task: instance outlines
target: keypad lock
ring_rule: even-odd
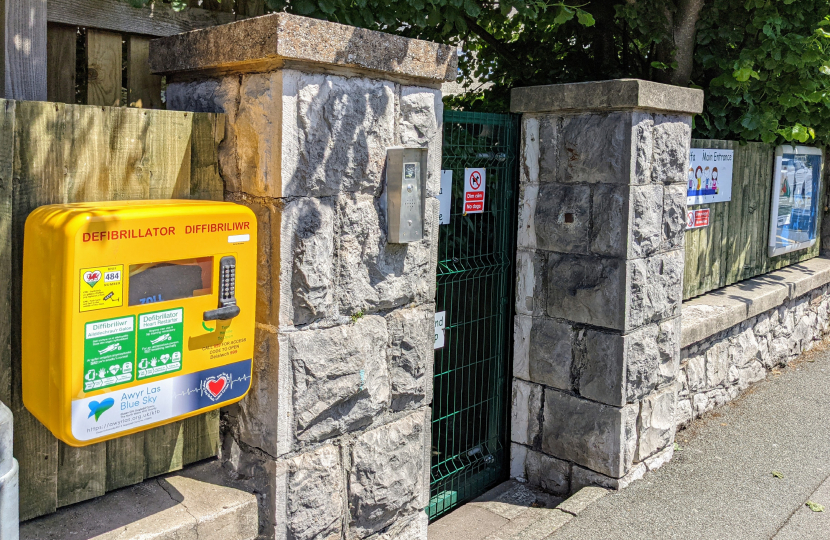
[[[204,321],[217,320],[227,320],[236,317],[240,312],[240,308],[236,305],[235,290],[235,279],[236,259],[232,256],[225,256],[220,260],[219,271],[219,308],[204,312]]]

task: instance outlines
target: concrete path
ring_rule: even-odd
[[[765,380],[751,387],[744,395],[693,424],[692,428],[678,432],[679,449],[670,463],[624,490],[600,499],[549,536],[547,540],[680,539],[830,539],[830,372],[830,351],[826,343],[802,356],[787,368],[775,371]],[[825,512],[813,512],[804,505],[809,500],[824,505]]]

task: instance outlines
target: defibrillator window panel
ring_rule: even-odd
[[[251,210],[238,204],[205,201],[138,201],[130,202],[41,206],[27,218],[24,241],[22,337],[23,404],[58,438],[73,446],[92,444],[172,422],[241,400],[250,388],[254,342],[256,265],[256,220]]]
[[[211,294],[212,286],[213,257],[202,258],[133,265],[130,266],[129,281],[129,305],[138,305]]]

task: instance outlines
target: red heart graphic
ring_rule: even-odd
[[[207,387],[210,393],[217,397],[221,393],[224,388],[226,384],[226,380],[223,378],[218,379],[207,382]]]

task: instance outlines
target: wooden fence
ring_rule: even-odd
[[[148,431],[81,448],[73,448],[59,442],[23,407],[21,395],[20,332],[22,247],[25,218],[34,208],[45,204],[107,200],[193,198],[223,200],[223,184],[217,170],[217,150],[224,133],[224,115],[0,100],[0,306],[6,306],[0,325],[0,397],[14,412],[14,454],[20,465],[20,517],[24,520],[52,512],[58,507],[76,503],[217,454],[219,421],[216,411]]]
[[[0,73],[6,72],[6,86],[0,85],[0,98],[54,101],[63,103],[164,109],[162,100],[163,82],[161,77],[151,74],[147,60],[150,39],[226,23],[266,13],[265,0],[190,0],[190,8],[177,13],[166,0],[156,0],[151,7],[134,8],[125,0],[5,0],[8,4],[5,23],[0,16]],[[18,45],[23,41],[28,44],[24,50]]]
[[[760,143],[749,143],[742,145],[734,141],[704,140],[692,140],[692,148],[734,149],[733,176],[731,200],[726,202],[689,206],[689,210],[704,208],[710,208],[710,226],[702,228],[687,230],[685,234],[685,254],[684,299],[688,299],[712,290],[722,287],[818,256],[820,248],[819,240],[812,248],[775,257],[768,257],[768,244],[774,159],[774,147]],[[822,175],[820,202],[824,201],[825,181]],[[821,228],[821,218],[823,211],[818,213],[817,236]]]

